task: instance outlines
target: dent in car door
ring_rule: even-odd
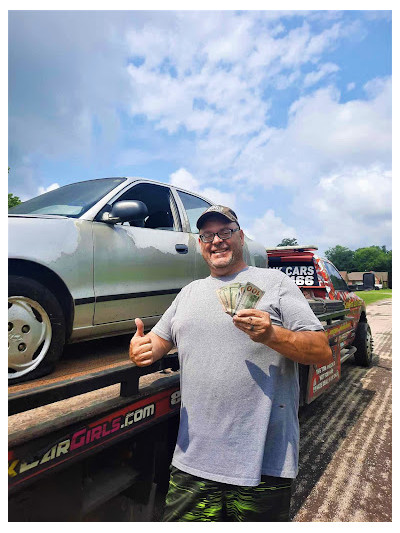
[[[181,232],[176,210],[172,206],[166,215],[173,221],[168,229],[158,229],[167,226],[167,222],[161,222],[160,213],[168,202],[173,202],[169,188],[148,183],[139,183],[116,200],[134,199],[144,201],[148,208],[149,216],[144,224],[148,226],[143,228],[122,224],[111,225],[96,221],[93,226],[94,234],[94,286],[96,298],[94,323],[99,324],[160,315],[167,309],[181,288],[193,280],[194,246],[187,233]]]

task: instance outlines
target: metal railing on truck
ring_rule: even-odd
[[[41,423],[39,419],[28,428],[9,434],[9,494],[13,493],[31,484],[44,475],[58,471],[83,458],[125,439],[171,417],[179,415],[180,397],[179,372],[164,374],[159,372],[168,368],[176,372],[179,368],[177,353],[166,356],[152,365],[145,367],[137,367],[128,362],[118,367],[64,380],[55,384],[34,387],[28,390],[9,394],[9,415],[17,415],[36,408],[41,407],[120,383],[120,395],[108,400],[97,402],[82,409],[72,410],[54,420]],[[139,389],[139,377],[156,373],[155,382]]]

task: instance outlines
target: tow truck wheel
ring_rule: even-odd
[[[362,366],[369,367],[372,361],[373,347],[373,343],[371,331],[370,327],[367,322],[360,322],[357,327],[354,345],[357,349],[354,356],[356,363]]]
[[[35,280],[21,276],[9,276],[8,316],[8,379],[9,385],[37,378],[51,372],[56,361],[62,353],[65,340],[65,319],[59,303],[53,294],[44,286]]]

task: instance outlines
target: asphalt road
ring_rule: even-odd
[[[391,332],[392,300],[384,300],[367,307],[368,321],[371,327],[374,341],[374,357],[370,368],[357,367],[352,357],[343,364],[341,381],[328,393],[323,395],[300,412],[300,425],[301,429],[299,474],[296,481],[291,506],[291,520],[295,522],[392,522],[391,446],[392,428]]]

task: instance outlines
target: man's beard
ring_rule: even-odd
[[[220,263],[216,262],[213,261],[212,254],[209,255],[206,261],[207,261],[208,265],[214,268],[215,269],[224,269],[232,264],[235,260],[235,255],[233,251],[229,250],[231,253],[229,259],[226,260]]]

